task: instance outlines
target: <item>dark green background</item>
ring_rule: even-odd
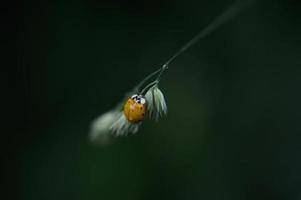
[[[117,138],[109,146],[101,147],[90,144],[87,137],[90,123],[94,118],[115,106],[124,94],[148,74],[156,69],[186,42],[235,1],[207,0],[194,1],[190,0],[104,1],[91,0],[63,1],[37,1],[29,0],[18,6],[19,14],[17,37],[17,74],[11,82],[17,81],[11,92],[14,96],[9,116],[9,128],[2,140],[6,145],[3,154],[6,190],[12,198],[31,200],[88,199],[121,200],[156,199],[263,200],[278,200],[301,199],[301,93],[301,4],[297,1],[259,1],[184,53],[171,64],[160,85],[165,95],[169,111],[168,116],[158,122],[145,121],[138,134]]]

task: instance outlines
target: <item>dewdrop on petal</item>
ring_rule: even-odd
[[[148,116],[153,119],[157,120],[161,117],[167,114],[167,107],[164,96],[160,89],[159,89],[157,85],[153,86],[155,87],[150,88],[147,92],[145,96],[147,103]]]

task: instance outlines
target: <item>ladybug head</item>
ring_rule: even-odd
[[[142,104],[142,105],[146,103],[146,102],[145,98],[141,95],[134,94],[134,96],[133,94],[131,98],[137,103]]]

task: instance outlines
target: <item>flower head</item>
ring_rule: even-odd
[[[111,133],[117,135],[115,136],[126,135],[129,133],[133,133],[134,134],[138,132],[139,126],[142,124],[140,123],[132,123],[126,119],[126,118],[123,112],[121,112],[120,111],[119,116],[115,122],[110,126],[110,129]]]
[[[117,107],[117,108],[102,115],[93,122],[91,128],[90,139],[94,140],[110,132],[117,135],[125,135],[128,133],[136,133],[144,118],[145,111],[149,117],[157,120],[162,116],[167,114],[167,108],[163,93],[161,91],[158,87],[158,84],[162,77],[163,72],[168,69],[168,65],[189,48],[197,43],[201,39],[202,39],[228,20],[235,16],[242,9],[248,5],[250,5],[252,1],[242,1],[244,2],[235,4],[219,16],[211,23],[201,31],[187,43],[177,51],[165,62],[161,68],[149,74],[130,92],[131,95],[137,93],[125,108],[126,108],[122,113],[122,108],[123,100]],[[138,105],[135,103],[143,104],[139,96],[145,95],[146,105]],[[156,77],[154,81],[150,82],[155,77]]]
[[[89,137],[90,141],[103,144],[104,143],[106,143],[108,135],[109,131],[110,133],[110,128],[119,116],[119,112],[112,110],[113,111],[109,111],[101,115],[93,121],[91,125]]]
[[[167,69],[167,67],[165,64],[161,69],[157,70],[149,75],[138,84],[131,92],[127,93],[126,98],[121,101],[114,109],[102,115],[92,122],[90,134],[90,140],[94,142],[99,142],[103,143],[103,140],[107,138],[110,134],[118,136],[126,135],[130,133],[134,134],[137,133],[140,126],[145,118],[145,114],[149,116],[154,119],[158,120],[162,116],[167,114],[167,108],[163,93],[161,91],[158,87],[158,84],[163,71]],[[159,73],[159,74],[156,80],[147,84],[150,78]],[[140,88],[144,85],[144,89]],[[131,95],[131,97],[127,96]]]
[[[145,96],[147,103],[148,116],[153,119],[157,120],[161,117],[167,114],[167,107],[164,96],[160,89],[159,89],[157,85],[155,85],[146,92]]]
[[[140,95],[134,95],[129,98],[125,103],[122,110],[122,103],[114,109],[103,114],[97,118],[92,122],[90,134],[90,140],[94,142],[102,143],[106,142],[110,133],[117,136],[127,135],[129,133],[136,134],[144,118],[144,111],[151,118],[157,120],[162,116],[167,114],[167,108],[164,96],[163,94],[156,84],[149,89],[147,91],[144,98]]]

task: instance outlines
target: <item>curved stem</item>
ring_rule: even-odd
[[[160,72],[162,69],[163,68],[160,68],[150,74],[146,77],[136,86],[134,90],[139,91],[141,86],[143,86],[144,83],[145,85],[145,82],[151,78],[156,74]]]
[[[254,0],[243,0],[245,1],[238,2],[233,5],[226,10],[226,11],[219,15],[209,24],[197,34],[189,41],[185,45],[166,61],[164,65],[168,65],[176,58],[180,55],[190,47],[197,43],[199,40],[205,37],[235,16],[244,8],[254,2],[256,1]]]
[[[156,74],[159,73],[156,79],[156,81],[151,83],[148,85],[143,89],[142,88],[142,93],[151,85],[155,83],[158,84],[160,81],[163,73],[167,68],[168,70],[168,65],[189,48],[195,44],[201,39],[205,37],[225,23],[235,16],[244,8],[257,0],[245,0],[240,2],[236,3],[227,9],[226,11],[219,15],[208,25],[197,34],[181,48],[166,61],[161,68],[158,69],[150,74],[145,78],[134,88],[132,92],[138,92],[143,85]]]
[[[156,80],[150,83],[146,86],[143,88],[141,92],[138,93],[143,94],[144,94],[149,87],[150,89],[150,87],[155,85],[158,84],[158,80]]]
[[[168,64],[165,63],[162,67],[160,72],[159,75],[158,74],[156,81],[157,79],[158,83],[160,82],[163,72],[168,69]]]

